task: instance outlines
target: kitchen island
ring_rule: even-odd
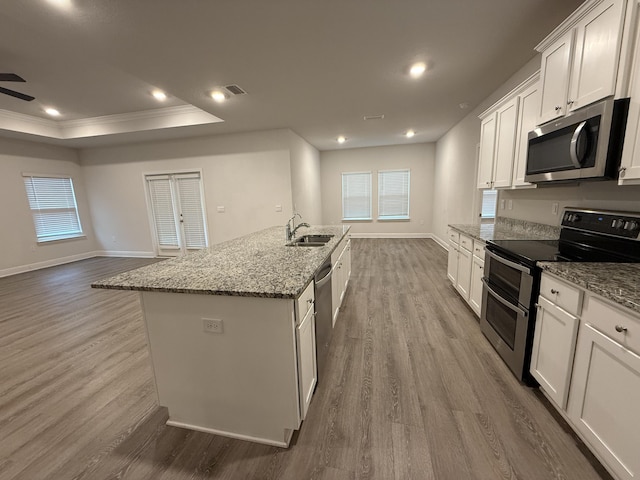
[[[295,247],[286,245],[284,227],[273,227],[184,256],[167,260],[94,283],[93,288],[139,290],[159,404],[168,408],[169,418],[166,424],[284,447],[288,446],[294,430],[299,428],[308,408],[316,381],[315,336],[313,300],[313,276],[336,249],[348,240],[349,226],[315,226],[301,229],[300,234],[333,235],[324,246]]]

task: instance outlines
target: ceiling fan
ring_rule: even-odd
[[[28,95],[12,90],[0,87],[0,93],[12,96],[19,99],[27,101],[31,101],[35,99],[35,97]],[[0,82],[26,82],[23,78],[18,75],[14,73],[0,73]]]

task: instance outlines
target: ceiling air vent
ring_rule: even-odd
[[[380,114],[382,115],[371,115],[365,116],[363,117],[365,121],[370,120],[380,120],[384,119],[384,114]]]
[[[224,87],[227,91],[233,95],[244,95],[248,93],[242,89],[242,88],[235,84],[231,84]]]

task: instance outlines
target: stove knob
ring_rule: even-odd
[[[622,228],[626,225],[625,224],[624,220],[620,219],[614,219],[612,223],[612,227],[618,229]]]
[[[630,231],[637,230],[639,225],[638,222],[634,221],[629,221],[625,223],[624,228],[626,230]]]
[[[572,222],[577,222],[581,220],[581,216],[577,214],[574,214]]]

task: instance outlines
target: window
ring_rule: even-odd
[[[23,174],[27,196],[32,214],[38,242],[44,242],[78,237],[83,236],[72,180],[70,177],[56,176],[32,175]]]
[[[147,175],[146,178],[153,221],[159,255],[177,255],[193,249],[201,249],[208,245],[200,172],[160,175]]]
[[[497,190],[482,190],[482,197],[481,218],[481,222],[486,223],[492,223],[495,218],[495,214],[497,205]]]
[[[408,170],[390,170],[378,172],[378,220],[409,220],[409,203],[410,171]]]
[[[371,191],[371,172],[354,172],[352,173],[342,173],[342,196],[343,220],[372,220]]]

